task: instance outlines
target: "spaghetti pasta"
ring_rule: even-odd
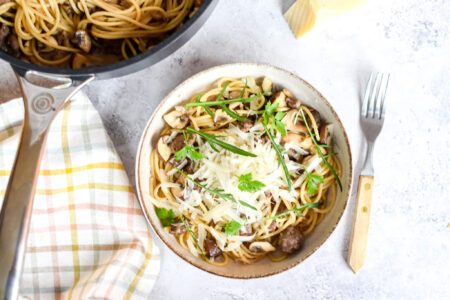
[[[165,38],[175,30],[198,9],[202,1],[196,0],[12,0],[8,1],[0,1],[0,46],[2,50],[33,63],[50,66],[79,68],[110,63],[129,58],[143,52],[152,47]]]
[[[332,147],[332,125],[326,124],[317,111],[303,104],[285,89],[275,90],[269,78],[257,79],[248,77],[239,79],[233,78],[221,78],[214,86],[190,98],[185,105],[176,107],[163,117],[167,124],[161,132],[157,145],[151,154],[151,177],[150,188],[153,205],[158,209],[157,214],[161,219],[168,215],[174,215],[167,228],[178,240],[181,245],[192,253],[215,265],[224,265],[231,259],[249,264],[267,256],[274,261],[284,260],[287,255],[300,249],[304,240],[333,208],[340,182],[341,167]],[[167,213],[158,214],[161,209]]]

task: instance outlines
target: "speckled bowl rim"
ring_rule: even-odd
[[[139,203],[144,214],[146,220],[158,237],[160,241],[179,257],[183,260],[195,267],[201,270],[217,276],[235,279],[253,279],[267,277],[281,273],[293,268],[303,262],[320,248],[329,238],[334,231],[341,219],[347,207],[352,190],[353,170],[352,153],[347,133],[344,126],[334,108],[322,94],[308,82],[295,74],[282,68],[267,64],[253,63],[233,63],[231,64],[224,64],[212,67],[197,73],[185,80],[174,88],[163,99],[154,110],[145,127],[140,140],[136,157],[135,168],[135,175],[136,186]],[[349,178],[347,186],[347,194],[343,196],[345,202],[341,210],[335,223],[323,236],[322,240],[320,240],[317,246],[313,248],[301,258],[293,263],[283,268],[257,275],[234,275],[220,274],[210,270],[204,269],[201,264],[194,261],[193,257],[185,256],[170,245],[159,232],[156,225],[154,224],[147,211],[142,194],[142,190],[140,186],[141,182],[139,174],[141,152],[144,146],[144,142],[149,128],[156,116],[160,115],[160,111],[164,103],[174,95],[178,89],[185,85],[189,85],[194,79],[212,71],[223,68],[228,68],[231,67],[239,67],[245,70],[247,68],[271,68],[277,71],[283,72],[290,76],[294,77],[310,88],[313,92],[317,94],[319,101],[323,102],[328,107],[335,118],[342,131],[348,154],[349,174]],[[148,204],[153,207],[152,203]]]

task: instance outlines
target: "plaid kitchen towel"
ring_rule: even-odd
[[[33,299],[135,299],[148,298],[159,271],[160,262],[159,251],[153,242],[140,208],[123,166],[104,128],[100,117],[86,96],[79,92],[72,102],[68,103],[55,119],[50,130],[38,181],[21,285],[21,295]],[[20,98],[0,105],[0,202],[4,195],[19,140],[23,115],[23,106]]]

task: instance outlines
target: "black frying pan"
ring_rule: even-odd
[[[0,215],[0,299],[17,299],[19,291],[19,283],[22,270],[28,232],[31,216],[36,181],[45,144],[48,129],[55,116],[62,108],[66,100],[70,98],[87,83],[95,79],[105,79],[122,76],[138,71],[156,63],[173,53],[191,38],[200,28],[209,16],[219,0],[203,0],[203,3],[195,15],[184,24],[173,34],[156,46],[149,50],[132,58],[109,65],[76,70],[50,67],[36,65],[22,61],[0,51],[0,57],[10,63],[17,76],[21,89],[24,101],[25,113],[21,138],[16,158],[6,191]]]

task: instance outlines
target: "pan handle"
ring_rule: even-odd
[[[56,115],[63,107],[65,102],[90,81],[94,79],[94,75],[81,78],[73,79],[66,77],[60,77],[22,70],[15,70],[22,91],[24,102],[24,117],[22,133],[16,157],[1,209],[0,218],[0,299],[17,299],[19,292],[19,286],[32,210],[36,184],[40,166],[40,162],[43,154],[48,130],[52,121]]]

